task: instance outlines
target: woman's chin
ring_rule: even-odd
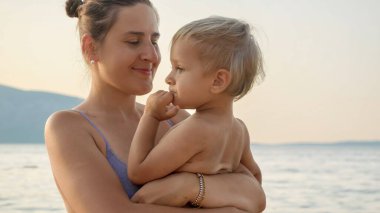
[[[141,95],[145,95],[151,92],[152,90],[152,86],[146,86],[148,87],[141,88],[135,91],[137,92],[135,94],[139,96]]]
[[[134,94],[137,96],[140,96],[147,95],[150,91],[151,90],[147,91],[138,91]]]

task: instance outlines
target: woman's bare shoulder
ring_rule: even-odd
[[[91,139],[85,119],[77,112],[72,110],[67,110],[63,111],[58,111],[50,115],[46,122],[45,127],[45,144],[53,143],[57,143],[62,142],[61,145],[67,144],[68,145],[75,142],[80,141]]]
[[[49,116],[46,122],[45,126],[45,130],[50,130],[71,129],[75,129],[77,125],[79,125],[83,120],[78,112],[71,110],[65,110],[63,111],[59,111],[55,112]]]

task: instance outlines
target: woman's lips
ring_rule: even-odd
[[[131,68],[136,71],[141,74],[151,76],[153,72],[152,69],[148,68],[139,68],[133,67],[135,68]]]

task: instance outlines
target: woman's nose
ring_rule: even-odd
[[[159,49],[157,45],[154,45],[150,43],[150,44],[145,45],[145,46],[141,55],[141,59],[145,61],[149,61],[153,63],[157,63],[160,62],[160,53]]]

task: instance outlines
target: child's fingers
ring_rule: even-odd
[[[178,113],[179,109],[179,108],[178,106],[170,105],[168,107],[167,105],[166,111],[166,115],[170,118],[174,116]]]
[[[174,97],[172,93],[164,91],[164,94],[163,92],[161,97],[164,103],[167,104],[171,103],[172,102]]]
[[[149,103],[157,105],[167,105],[171,102],[173,97],[169,97],[172,96],[167,94],[168,93],[167,91],[159,90],[149,96],[147,100],[147,104]]]

